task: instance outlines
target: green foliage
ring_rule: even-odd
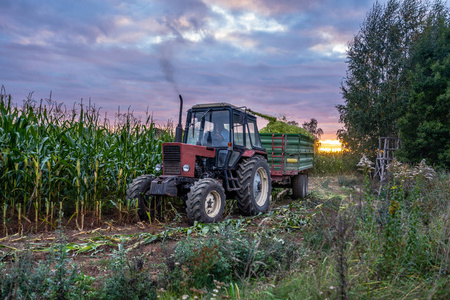
[[[0,298],[5,299],[13,298],[14,299],[76,299],[85,298],[96,295],[91,286],[94,279],[83,274],[67,255],[64,237],[61,242],[57,244],[57,249],[49,254],[47,258],[38,262],[33,261],[31,251],[26,251],[14,254],[14,263],[10,265],[0,263]]]
[[[249,112],[253,114],[269,121],[270,122],[274,122],[278,119],[277,118],[272,116],[263,114],[258,112],[256,112],[252,110],[248,109]]]
[[[294,125],[287,124],[286,122],[282,121],[275,120],[271,120],[267,125],[267,126],[261,129],[260,130],[261,133],[282,133],[289,134],[287,133],[296,134],[302,134],[309,137],[315,141],[315,137],[310,133],[304,129]]]
[[[341,88],[346,104],[337,106],[340,116],[340,122],[344,124],[344,128],[338,131],[338,135],[348,149],[361,153],[365,151],[372,152],[378,147],[378,137],[397,136],[399,132],[399,119],[412,109],[411,116],[403,120],[401,134],[411,141],[418,139],[414,146],[407,147],[410,159],[415,161],[426,156],[425,143],[431,150],[434,146],[435,152],[439,151],[431,141],[441,146],[446,143],[449,128],[448,123],[448,99],[445,95],[448,81],[443,73],[448,73],[448,66],[444,61],[448,55],[448,41],[442,38],[431,43],[427,39],[431,19],[440,16],[445,20],[444,24],[448,27],[448,10],[439,0],[432,5],[426,1],[408,0],[389,0],[385,6],[377,2],[368,13],[360,30],[351,43],[347,53],[348,61],[348,69]],[[443,51],[444,56],[432,55],[416,49],[429,47],[428,52],[436,46],[436,54]],[[435,109],[431,107],[439,95],[444,95],[440,98],[441,104]],[[424,102],[414,109],[414,102]],[[428,117],[441,111],[439,116]],[[441,91],[435,94],[435,88]],[[435,71],[429,72],[432,66]],[[446,156],[445,151],[441,159]],[[405,109],[409,102],[409,108]]]
[[[231,267],[229,263],[224,257],[222,252],[219,248],[218,241],[213,239],[209,239],[203,243],[189,238],[185,241],[179,242],[175,250],[174,258],[168,261],[170,273],[169,275],[170,283],[176,288],[193,286],[197,288],[213,287],[213,280],[217,280],[223,282],[231,280]]]
[[[373,218],[362,218],[356,232],[358,253],[364,253],[364,261],[369,265],[369,269],[376,270],[372,276],[368,275],[367,281],[379,281],[379,283],[391,284],[401,290],[406,283],[408,288],[413,289],[404,294],[412,293],[416,288],[415,297],[423,297],[423,292],[432,293],[436,291],[426,289],[426,284],[410,287],[406,278],[417,276],[428,282],[428,286],[433,285],[437,288],[447,275],[448,265],[448,250],[441,247],[448,234],[447,229],[442,228],[450,224],[448,216],[450,205],[432,199],[436,185],[440,187],[440,198],[448,196],[450,191],[448,179],[442,180],[417,177],[412,184],[406,181],[409,172],[416,173],[414,169],[408,169],[402,168],[403,181],[399,177],[379,190],[383,198],[376,200],[369,185],[365,186],[364,200],[368,203],[361,212],[367,215],[373,215]],[[442,286],[438,293],[449,294]],[[371,289],[377,290],[381,285],[378,284]],[[422,206],[426,203],[427,207]],[[374,293],[373,297],[378,294]]]
[[[359,160],[358,156],[349,152],[316,152],[314,156],[314,167],[311,174],[321,176],[326,176],[348,174],[352,173],[356,171],[356,164]]]
[[[404,115],[399,121],[399,127],[403,143],[403,148],[399,153],[403,160],[416,163],[425,158],[429,164],[449,169],[450,165],[450,56],[449,52],[450,46],[450,24],[448,15],[444,10],[441,14],[431,15],[428,20],[427,26],[417,40],[412,50],[411,59],[411,65],[408,75],[410,87],[408,100]]]
[[[449,275],[450,271],[448,240],[450,224],[450,206],[448,200],[450,196],[450,183],[448,174],[442,173],[432,179],[428,176],[418,176],[418,169],[404,167],[394,180],[374,189],[367,172],[360,191],[348,199],[333,198],[317,206],[314,212],[315,216],[302,231],[309,250],[293,275],[283,280],[271,290],[271,296],[268,295],[260,299],[277,299],[366,298],[370,299],[387,298],[426,298],[447,299],[450,295]]]
[[[388,216],[384,232],[384,241],[382,245],[383,256],[378,265],[381,274],[385,276],[401,276],[405,274],[428,274],[433,273],[433,266],[437,267],[443,263],[448,265],[448,260],[445,256],[448,250],[444,250],[437,246],[436,241],[440,241],[447,234],[442,228],[443,224],[448,223],[448,218],[442,215],[449,211],[449,206],[435,199],[430,199],[430,192],[445,182],[439,181],[432,182],[423,177],[417,177],[413,185],[409,185],[404,181],[395,182],[388,186],[385,201],[387,201]],[[449,195],[450,188],[440,189],[441,198]],[[429,229],[431,213],[435,219],[432,226],[437,232]],[[430,255],[432,253],[438,255]]]
[[[166,281],[175,291],[183,287],[210,288],[214,287],[214,281],[227,282],[243,281],[252,278],[258,278],[262,276],[267,276],[273,272],[290,269],[298,254],[298,247],[292,242],[283,240],[265,231],[258,232],[253,235],[242,233],[228,228],[217,234],[209,234],[205,239],[198,239],[190,238],[177,244],[174,256],[167,260],[168,271],[166,277]]]
[[[314,265],[306,265],[302,266],[302,271],[297,273],[293,276],[287,278],[278,284],[273,291],[274,299],[286,299],[292,300],[299,299],[323,299],[327,298],[332,299],[337,299],[333,285],[330,285],[334,282],[333,273],[333,266],[328,258],[319,258],[314,261]],[[264,297],[261,299],[273,299],[272,297]]]
[[[150,278],[149,272],[144,268],[145,262],[141,257],[128,258],[124,249],[120,243],[118,251],[114,252],[112,257],[108,262],[111,273],[102,281],[86,275],[76,266],[68,255],[67,245],[63,237],[56,247],[45,259],[34,263],[31,251],[18,252],[14,254],[14,263],[0,263],[0,299],[121,299],[156,299],[156,289],[155,284]]]
[[[322,187],[326,189],[330,189],[329,188],[330,179],[328,178],[324,180],[321,184]]]
[[[352,188],[359,183],[359,179],[355,177],[338,176],[338,183],[340,187],[343,187]]]
[[[120,235],[120,245],[105,265],[109,266],[107,276],[95,278],[84,275],[72,262],[72,258],[68,253],[83,255],[85,244],[67,243],[62,239],[55,248],[47,248],[49,255],[39,262],[33,261],[30,251],[16,254],[13,261],[8,259],[10,255],[0,256],[0,297],[18,298],[33,299],[79,298],[106,299],[122,298],[133,299],[156,299],[179,299],[186,295],[190,300],[196,295],[201,299],[228,297],[235,299],[312,299],[360,298],[375,299],[384,298],[401,299],[416,298],[447,299],[450,295],[448,242],[450,223],[450,176],[446,173],[433,174],[433,178],[415,168],[403,166],[386,185],[376,187],[368,175],[355,189],[350,197],[331,197],[326,200],[312,198],[277,207],[267,214],[243,219],[231,219],[215,224],[195,224],[191,227],[170,228],[157,234]],[[132,250],[139,246],[172,238],[180,238],[173,250],[167,249],[165,264],[158,264],[159,278],[151,277],[155,274],[144,256],[132,256]],[[99,235],[94,242],[107,241],[110,248],[118,238]],[[342,179],[343,185],[351,184]]]
[[[102,298],[107,299],[156,299],[156,285],[151,279],[149,274],[144,267],[146,262],[144,258],[140,256],[129,258],[126,256],[127,252],[121,243],[119,245],[118,250],[114,252],[109,265],[111,273],[105,280],[103,285]]]
[[[85,210],[95,211],[111,199],[124,198],[127,183],[137,176],[146,173],[152,173],[154,165],[161,161],[161,147],[163,142],[170,141],[172,137],[169,132],[155,128],[150,115],[143,121],[134,117],[131,111],[116,114],[115,124],[110,124],[108,119],[102,119],[99,110],[94,105],[79,103],[70,110],[52,100],[47,100],[36,103],[30,96],[21,108],[14,105],[11,96],[2,92],[0,98],[0,208],[7,208],[10,218],[18,214],[20,205],[22,215],[30,217],[32,208],[36,205],[37,219],[49,222],[45,204],[58,208],[61,200],[66,217],[72,215],[76,211],[76,204],[80,211]],[[132,207],[133,203],[125,203],[125,207]],[[48,211],[56,215],[56,209]]]

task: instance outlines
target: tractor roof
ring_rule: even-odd
[[[254,116],[245,106],[239,107],[233,105],[228,103],[208,103],[204,104],[197,104],[193,106],[192,105],[192,109],[198,109],[213,108],[230,107],[233,109],[238,110],[244,113]]]

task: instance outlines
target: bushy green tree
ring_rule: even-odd
[[[377,1],[367,15],[359,32],[350,43],[347,54],[348,62],[347,74],[342,83],[341,88],[345,104],[337,106],[340,116],[340,122],[344,124],[344,128],[338,131],[338,135],[346,147],[355,151],[374,151],[378,144],[378,136],[394,136],[398,135],[397,120],[402,114],[402,109],[407,95],[406,65],[415,37],[421,32],[430,8],[425,2],[417,0],[391,0],[385,5],[381,5]]]
[[[443,168],[450,168],[450,23],[448,11],[441,6],[434,9],[436,13],[429,16],[426,27],[417,40],[412,50],[410,61],[411,69],[408,74],[408,78],[410,89],[404,116],[399,121],[399,127],[403,143],[403,148],[399,154],[405,160],[415,162],[425,158],[427,162]]]

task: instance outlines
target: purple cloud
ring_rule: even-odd
[[[43,4],[30,0],[3,0],[0,4],[0,82],[18,103],[33,90],[35,99],[47,98],[52,90],[52,97],[70,107],[75,102],[89,98],[112,117],[120,106],[122,112],[129,107],[137,114],[144,114],[147,109],[154,114],[155,121],[164,124],[169,119],[177,119],[178,93],[183,94],[186,108],[196,103],[209,102],[228,102],[239,106],[245,105],[257,111],[278,116],[283,115],[300,123],[316,118],[325,133],[324,138],[335,138],[335,133],[341,126],[338,122],[338,114],[334,106],[342,102],[339,85],[346,72],[345,53],[347,44],[358,30],[373,1],[354,1],[242,0],[224,0],[124,1],[117,0],[99,1],[50,0]]]

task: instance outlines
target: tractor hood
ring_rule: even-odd
[[[187,177],[195,177],[195,169],[196,157],[205,157],[214,158],[216,154],[215,148],[211,148],[203,146],[193,145],[174,142],[176,143],[163,143],[163,175],[177,175]]]

